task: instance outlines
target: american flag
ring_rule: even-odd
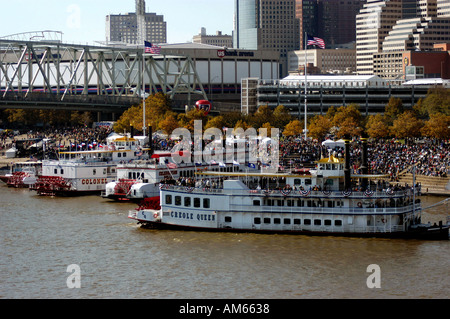
[[[325,49],[325,43],[323,39],[316,37],[314,37],[308,36],[307,43],[307,45],[312,45],[317,46],[322,49]]]
[[[167,168],[172,169],[176,169],[178,167],[177,164],[173,163],[168,163],[166,164]]]
[[[153,45],[152,43],[145,41],[145,53],[156,54],[160,54],[161,52],[161,47]]]

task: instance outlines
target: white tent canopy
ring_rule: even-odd
[[[16,157],[17,149],[13,148],[10,149],[5,152],[5,154],[7,158],[14,158]]]
[[[335,141],[331,140],[327,140],[323,142],[322,141],[322,146],[327,146],[325,147],[330,148],[332,149],[336,147],[344,147],[345,145],[345,141],[341,139],[342,140]]]

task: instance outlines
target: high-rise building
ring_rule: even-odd
[[[145,13],[145,0],[136,0],[136,12],[116,15],[108,15],[106,18],[106,42],[118,42],[136,45],[143,45],[144,41],[148,41],[154,43],[167,43],[167,26],[163,15],[158,15],[155,13]]]
[[[357,73],[363,75],[368,75],[373,74],[373,58],[374,54],[381,52],[384,39],[392,29],[396,22],[402,18],[402,0],[367,0],[360,12],[356,17],[356,39],[357,61]]]
[[[224,35],[221,31],[217,31],[215,35],[208,35],[206,32],[206,28],[202,27],[200,32],[199,34],[194,36],[193,39],[193,43],[198,43],[212,45],[230,48],[232,48],[232,36],[230,35]]]
[[[410,59],[404,57],[404,52],[412,51],[417,52],[433,51],[437,43],[450,43],[450,15],[443,15],[445,3],[434,0],[386,0],[382,1],[370,0],[358,16],[357,41],[357,74],[373,74],[393,80],[405,78],[405,65],[409,65]],[[398,17],[395,21],[391,19],[393,15]]]
[[[273,50],[280,53],[281,75],[287,75],[287,55],[289,51],[298,50],[300,46],[299,21],[296,17],[295,10],[295,0],[235,0],[235,10],[233,40],[233,46],[239,49],[262,50]]]
[[[437,16],[440,17],[450,17],[450,1],[446,0],[437,0],[437,7],[438,5],[437,12]]]
[[[304,39],[305,33],[322,38],[325,41],[327,48],[333,48],[347,46],[356,41],[356,25],[355,18],[359,11],[363,6],[365,0],[296,0],[296,14],[300,21],[300,27],[301,47],[304,48]]]
[[[305,47],[305,33],[314,36],[320,37],[319,27],[318,10],[318,5],[317,0],[296,0],[296,15],[299,20],[300,36],[300,45],[303,50]]]

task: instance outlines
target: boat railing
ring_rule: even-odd
[[[274,206],[268,205],[254,206],[250,204],[244,204],[240,203],[238,204],[230,203],[230,208],[237,210],[241,210],[250,212],[259,211],[263,211],[273,213],[296,213],[300,211],[306,214],[335,214],[339,215],[341,214],[364,215],[379,215],[402,214],[412,212],[414,207],[412,203],[404,206],[390,207],[384,207],[364,208],[343,206],[341,207],[334,207],[316,206],[312,207],[302,206]]]
[[[272,190],[262,189],[226,189],[210,187],[206,186],[198,187],[182,186],[165,184],[161,184],[159,189],[183,192],[209,194],[222,194],[240,196],[261,196],[299,198],[333,198],[335,199],[340,198],[359,199],[361,200],[368,199],[402,198],[406,196],[413,196],[413,192],[412,189],[398,190],[387,189],[382,191],[359,192],[343,191],[307,191],[303,190],[281,189]],[[419,190],[415,190],[417,196],[419,194]]]
[[[62,164],[66,165],[69,164],[75,166],[89,166],[108,165],[116,165],[110,161],[96,160],[50,160],[48,161],[44,161],[43,164],[46,165],[55,165]]]

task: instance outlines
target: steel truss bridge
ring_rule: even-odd
[[[183,106],[193,104],[194,99],[208,99],[198,75],[193,60],[187,56],[145,54],[142,47],[111,47],[64,44],[57,41],[25,41],[0,39],[0,108],[58,109],[80,111],[93,111],[109,113],[121,113],[132,105],[139,104],[144,94],[149,94],[160,92],[167,94],[173,99],[181,100]]]

